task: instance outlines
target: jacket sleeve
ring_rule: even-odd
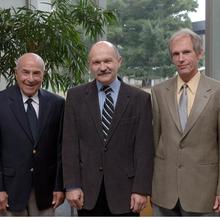
[[[62,135],[63,123],[64,107],[65,101],[66,100],[62,99],[60,104],[59,119],[60,119],[59,124],[59,128],[57,140],[57,163],[56,180],[54,190],[55,191],[63,191],[64,189],[63,182],[63,178],[62,161]]]
[[[0,148],[0,192],[5,191],[4,181],[3,180],[3,170],[2,165],[1,150],[1,145]]]
[[[139,107],[140,105],[139,112],[139,119],[137,124],[136,133],[134,153],[135,169],[135,175],[132,192],[147,195],[151,195],[152,187],[153,164],[154,152],[153,136],[152,119],[151,96],[147,93],[141,93],[140,97]]]
[[[153,115],[153,124],[154,140],[155,148],[157,148],[159,141],[161,132],[160,117],[160,112],[159,107],[157,101],[156,93],[154,89],[154,88],[150,91],[152,91],[152,99]]]
[[[66,189],[76,188],[81,187],[80,172],[79,143],[78,139],[77,119],[75,115],[74,104],[74,90],[70,90],[67,95],[67,97],[65,107],[64,118],[63,135],[62,154],[64,182],[64,185]]]

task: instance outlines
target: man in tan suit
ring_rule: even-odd
[[[153,182],[153,189],[152,196],[154,216],[191,216],[212,215],[220,211],[220,180],[219,176],[220,168],[219,156],[220,116],[219,112],[220,110],[220,83],[212,79],[205,76],[198,71],[198,64],[203,55],[202,42],[198,35],[188,29],[181,29],[172,36],[169,42],[170,53],[172,61],[176,67],[178,75],[156,86],[152,90],[153,103],[155,148],[156,146]]]

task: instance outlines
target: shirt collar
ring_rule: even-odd
[[[21,91],[23,102],[23,103],[27,103],[25,102],[30,98],[37,104],[39,105],[39,101],[38,92],[31,97],[26,96],[22,91]]]
[[[189,82],[185,83],[178,74],[177,79],[177,92],[180,93],[181,91],[182,86],[185,84],[187,84],[188,87],[190,91],[194,94],[196,93],[197,86],[201,75],[202,74],[198,71]]]
[[[116,93],[117,88],[121,87],[120,86],[120,80],[119,82],[118,78],[117,78],[110,84],[109,85],[114,93],[115,91]],[[96,84],[99,92],[100,90],[101,92],[101,90],[103,86],[103,84],[96,80]]]

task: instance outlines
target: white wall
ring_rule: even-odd
[[[26,5],[26,0],[0,0],[0,7],[3,8],[8,8],[15,7],[13,8],[22,7]]]
[[[44,11],[50,11],[51,9],[50,5],[49,5],[51,2],[51,0],[30,0],[31,7],[32,6],[34,6],[34,8]]]
[[[51,0],[0,0],[0,7],[3,8],[8,8],[15,7],[13,8],[21,7],[29,5],[29,6],[33,6],[34,8],[46,11],[50,11],[51,9],[50,5],[44,3],[51,3]]]

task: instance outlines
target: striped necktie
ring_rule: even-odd
[[[102,112],[102,126],[104,138],[104,141],[106,141],[109,131],[111,124],[114,111],[114,108],[113,99],[111,95],[112,90],[110,86],[103,86],[102,89],[102,91],[104,91],[106,96],[103,109]]]
[[[188,99],[187,90],[188,86],[189,85],[185,84],[181,87],[182,92],[179,100],[179,113],[180,121],[182,129],[183,130],[184,130],[187,122],[188,116]]]

